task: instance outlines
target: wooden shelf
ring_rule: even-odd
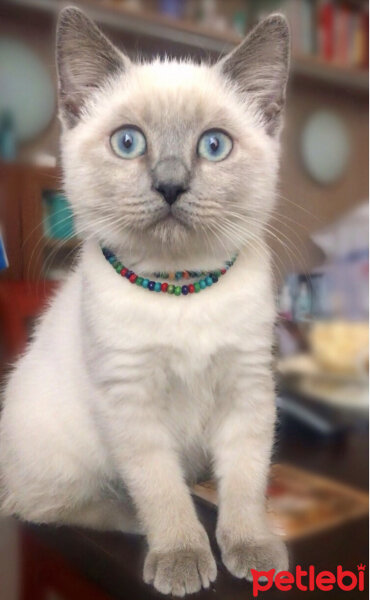
[[[181,20],[150,11],[138,11],[130,9],[111,0],[81,0],[77,3],[82,9],[86,9],[91,17],[99,23],[108,27],[132,34],[163,40],[202,50],[214,54],[221,55],[231,50],[243,39],[233,31],[228,32],[212,30],[188,20]],[[368,94],[369,75],[367,70],[347,67],[325,62],[313,56],[293,57],[292,66],[292,75],[309,80],[317,81],[321,84],[356,93]],[[56,14],[64,4],[56,0],[7,0],[13,5],[38,9]]]

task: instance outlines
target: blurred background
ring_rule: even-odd
[[[114,42],[133,56],[171,55],[214,60],[234,47],[260,18],[276,10],[284,12],[290,21],[293,40],[293,58],[286,113],[278,205],[269,227],[269,239],[274,259],[277,311],[275,360],[279,413],[277,461],[296,465],[358,489],[367,489],[368,455],[368,106],[369,10],[366,1],[304,0],[85,0],[78,3],[103,29]],[[76,259],[80,242],[74,231],[73,216],[62,190],[59,163],[59,125],[56,113],[56,77],[54,59],[55,16],[65,3],[54,0],[0,0],[0,373],[2,379],[29,337],[35,318]],[[24,567],[24,543],[21,562],[18,531],[13,521],[0,521],[0,600],[38,600],[40,592],[26,592],[18,572]],[[315,512],[311,499],[315,485],[310,481],[306,487],[306,504]],[[86,597],[65,592],[47,597],[74,600]],[[294,500],[299,493],[291,491],[289,511],[298,510]]]

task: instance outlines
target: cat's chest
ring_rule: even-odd
[[[84,336],[87,349],[98,359],[104,357],[97,368],[105,368],[112,363],[116,369],[141,365],[145,367],[148,375],[163,370],[184,381],[190,381],[208,373],[219,356],[226,356],[231,352],[253,353],[255,346],[270,337],[273,313],[267,280],[259,270],[245,278],[245,269],[240,260],[217,286],[190,297],[175,297],[144,290],[123,280],[110,270],[102,274],[106,279],[87,278],[83,290],[83,302]]]

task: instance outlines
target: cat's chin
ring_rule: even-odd
[[[191,228],[185,223],[176,218],[171,213],[164,218],[158,221],[149,228],[148,229],[148,234],[152,236],[157,241],[159,241],[166,245],[173,247],[174,246],[178,247],[185,243],[187,243],[191,234]]]

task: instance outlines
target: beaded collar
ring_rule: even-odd
[[[150,291],[161,292],[176,296],[198,293],[218,282],[219,278],[226,273],[229,268],[235,263],[236,255],[230,261],[226,261],[224,268],[218,270],[205,272],[206,271],[181,271],[169,273],[163,272],[152,273],[154,277],[178,281],[182,279],[197,279],[192,283],[180,286],[181,285],[170,284],[166,281],[154,281],[147,278],[138,276],[135,272],[125,267],[117,258],[112,251],[106,248],[102,248],[103,255],[119,275],[126,278],[130,282]]]

